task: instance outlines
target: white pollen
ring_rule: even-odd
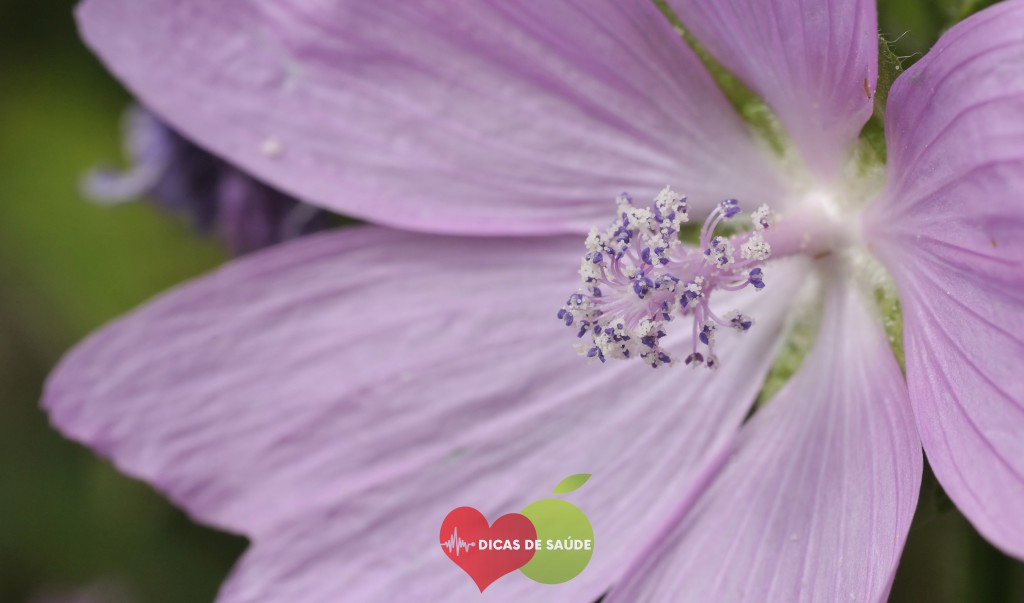
[[[705,255],[705,261],[709,264],[721,268],[725,267],[734,263],[734,250],[732,242],[724,237],[720,236],[716,236],[712,240],[708,250],[709,254]]]
[[[588,251],[595,252],[601,251],[604,245],[604,240],[600,233],[596,227],[592,227],[585,241],[585,246]]]
[[[755,231],[746,242],[741,245],[741,256],[745,259],[751,259],[759,261],[767,260],[770,256],[771,250],[769,243],[765,240],[760,231]]]
[[[643,233],[652,233],[654,226],[653,221],[654,215],[648,208],[640,208],[629,206],[624,212],[631,226],[638,229]]]
[[[655,332],[657,326],[655,322],[649,318],[643,318],[640,322],[635,330],[635,334],[638,338],[648,336]]]
[[[772,216],[770,208],[767,204],[761,204],[751,215],[751,216],[755,229],[760,231],[769,228],[772,223]]]
[[[602,271],[601,266],[585,258],[581,263],[579,273],[584,283],[589,284],[593,283],[601,279],[602,275]]]

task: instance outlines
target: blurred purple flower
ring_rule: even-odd
[[[437,550],[436,527],[453,506],[473,505],[492,518],[544,496],[562,476],[586,470],[594,476],[572,499],[592,518],[597,540],[590,568],[555,591],[560,600],[589,602],[611,589],[607,601],[716,600],[884,600],[916,505],[924,449],[947,493],[985,536],[1008,553],[1024,557],[1024,379],[1024,269],[1024,0],[1006,1],[956,26],[890,90],[886,118],[888,178],[864,169],[849,153],[872,110],[877,61],[875,7],[870,1],[670,1],[700,43],[769,104],[792,138],[793,154],[782,162],[755,143],[690,49],[651,3],[639,0],[399,2],[88,0],[78,12],[85,38],[136,94],[195,141],[277,187],[325,207],[430,234],[367,227],[307,238],[240,260],[161,298],[91,337],[66,357],[49,381],[44,402],[58,428],[156,486],[201,521],[250,536],[254,543],[221,593],[221,602],[476,601],[479,593]],[[736,307],[744,334],[713,341],[718,371],[644,367],[640,362],[585,363],[563,344],[552,311],[592,268],[578,262],[580,235],[606,211],[608,193],[626,188],[647,201],[668,181],[686,189],[688,215],[704,216],[724,197],[769,204],[780,219],[763,235],[772,260],[745,285],[713,271],[715,298],[693,298],[708,320]],[[767,374],[803,285],[825,292],[817,343],[797,373],[747,424],[742,423]],[[902,299],[906,362],[905,380],[867,295],[886,276],[873,255],[892,273]],[[601,310],[636,308],[664,274],[636,246]],[[616,224],[636,233],[587,240],[589,259],[661,232],[641,208],[622,207]],[[539,586],[512,576],[487,589],[492,600],[535,600]],[[713,333],[683,328],[653,338],[663,351],[711,343]],[[647,256],[677,270],[692,250],[647,248]],[[731,268],[731,243],[703,240],[711,260]]]
[[[178,134],[149,111],[134,105],[125,112],[123,126],[126,151],[133,165],[127,172],[105,167],[92,171],[85,180],[84,189],[87,196],[99,202],[109,204],[126,202],[149,196],[165,209],[189,216],[201,233],[215,232],[224,238],[233,253],[244,254],[287,240],[324,229],[327,225],[326,213],[262,183],[223,160],[205,151]]]

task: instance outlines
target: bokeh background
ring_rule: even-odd
[[[245,539],[199,527],[145,485],[119,475],[110,465],[52,432],[37,404],[43,380],[64,351],[90,331],[164,289],[217,265],[228,257],[220,242],[194,234],[187,224],[143,201],[112,207],[92,205],[78,192],[81,177],[92,165],[122,158],[118,121],[130,98],[80,43],[73,24],[71,0],[0,0],[0,603],[40,601],[89,590],[97,603],[178,603],[213,601],[219,584],[246,546]],[[981,539],[948,500],[930,475],[926,475],[920,505],[893,590],[892,601],[961,602],[965,601],[1024,602],[1024,564],[1004,556]],[[909,66],[949,25],[992,2],[964,0],[880,0],[882,31]]]

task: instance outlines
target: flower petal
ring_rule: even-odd
[[[872,113],[873,93],[877,78],[877,18],[874,0],[829,0],[808,2],[804,0],[669,0],[688,29],[718,61],[763,97],[779,117],[812,169],[827,179],[835,176],[847,151]]]
[[[950,30],[925,57],[896,81],[889,98],[887,136],[891,165],[889,182],[881,198],[871,207],[865,228],[870,241],[897,281],[903,309],[908,382],[921,436],[932,468],[950,497],[986,538],[1010,554],[1024,558],[1024,381],[1020,378],[1024,360],[1024,64],[1024,2],[1016,0],[988,8]]]
[[[422,2],[339,0],[86,0],[78,11],[85,40],[131,90],[179,131],[269,183],[308,202],[383,224],[445,233],[552,233],[587,230],[622,189],[647,198],[669,182],[706,207],[729,196],[780,203],[782,189],[743,125],[692,52],[653,5],[645,0],[553,0],[541,3],[524,0],[450,0]]]
[[[903,378],[882,330],[852,285],[838,282],[832,285],[818,342],[792,380],[742,429],[731,453],[723,455],[720,473],[702,490],[698,488],[679,511],[680,517],[648,550],[645,559],[608,598],[609,603],[652,601],[880,601],[886,598],[916,505],[923,461]]]
[[[583,472],[594,474],[585,486],[567,496],[588,513],[599,541],[590,569],[561,589],[596,599],[628,565],[631,554],[687,491],[701,463],[733,434],[762,383],[798,269],[779,265],[767,290],[722,299],[760,318],[756,329],[719,339],[720,371],[666,367],[655,370],[636,362],[587,363],[572,350],[573,335],[553,314],[578,282],[579,240],[449,238],[406,234],[372,227],[307,238],[253,255],[168,295],[93,336],[65,359],[47,385],[46,406],[59,429],[112,458],[122,470],[151,482],[201,520],[250,535],[257,543],[224,596],[226,600],[291,601],[369,601],[479,597],[476,586],[438,551],[437,530],[447,512],[461,505],[477,506],[490,520],[548,495],[564,477]],[[487,589],[514,594],[537,584],[515,575]],[[680,350],[691,329],[681,328],[670,345]]]

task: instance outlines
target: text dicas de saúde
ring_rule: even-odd
[[[479,539],[477,543],[477,550],[567,550],[592,550],[592,539],[586,539],[530,540],[493,540]]]

